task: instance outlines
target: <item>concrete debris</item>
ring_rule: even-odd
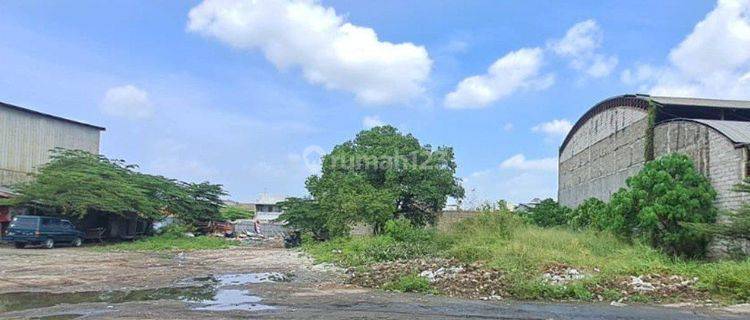
[[[548,267],[546,271],[542,276],[544,281],[551,284],[558,285],[563,285],[568,283],[572,281],[581,280],[589,277],[590,275],[586,274],[575,268],[560,264],[559,264]]]
[[[693,285],[697,283],[698,278],[689,279],[681,276],[673,275],[669,276],[654,274],[636,276],[631,276],[628,280],[621,282],[621,286],[626,287],[628,293],[648,293],[671,294],[690,291]]]
[[[502,272],[496,269],[486,268],[480,263],[465,264],[456,260],[435,258],[424,259],[406,260],[379,263],[372,265],[364,271],[359,271],[349,268],[350,282],[359,286],[379,288],[388,283],[396,280],[403,276],[414,274],[427,278],[433,287],[442,293],[449,296],[478,299],[497,300],[507,295],[504,285],[504,276]]]
[[[452,278],[458,273],[459,273],[465,270],[461,267],[453,267],[445,268],[441,267],[436,270],[426,270],[421,272],[419,275],[428,279],[430,283],[434,283],[444,278]]]

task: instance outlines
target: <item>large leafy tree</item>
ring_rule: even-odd
[[[188,223],[194,224],[217,219],[222,204],[220,197],[225,194],[221,186],[206,182],[197,184],[183,182],[159,176],[143,174],[136,171],[137,166],[128,164],[121,160],[115,160],[78,150],[56,149],[53,153],[50,161],[33,174],[30,181],[16,185],[14,189],[19,196],[9,200],[10,204],[36,207],[61,214],[80,218],[91,212],[106,212],[114,214],[136,214],[147,219],[157,219],[166,214],[173,214]]]
[[[333,151],[323,158],[321,174],[309,178],[306,183],[306,187],[319,207],[331,221],[324,224],[337,225],[336,233],[347,233],[346,226],[353,222],[362,222],[372,225],[376,233],[380,233],[388,220],[399,218],[405,218],[415,225],[422,226],[429,223],[434,223],[438,211],[444,207],[448,197],[463,198],[464,191],[455,175],[457,167],[451,147],[439,147],[434,149],[429,145],[422,145],[412,134],[403,134],[391,126],[382,126],[360,132],[354,139],[334,147]]]

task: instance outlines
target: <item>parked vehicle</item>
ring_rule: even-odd
[[[46,248],[50,249],[59,243],[66,243],[76,247],[81,246],[84,233],[79,231],[67,220],[53,217],[22,215],[14,217],[10,225],[7,234],[2,240],[6,242],[13,243],[16,248],[23,248],[28,245],[42,245]]]

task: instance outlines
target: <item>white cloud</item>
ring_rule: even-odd
[[[507,132],[508,132],[512,131],[514,127],[513,123],[508,122],[503,125],[503,130]]]
[[[618,58],[615,56],[607,56],[598,52],[603,40],[603,33],[595,20],[586,20],[576,24],[567,31],[564,37],[558,40],[551,41],[548,48],[558,55],[565,58],[570,59],[570,66],[574,69],[580,71],[593,78],[600,78],[608,75],[614,70],[618,63]]]
[[[666,65],[639,72],[623,74],[622,79],[626,84],[638,84],[654,95],[663,95],[705,97],[732,99],[750,99],[750,46],[750,0],[720,0],[717,5],[703,20],[696,24],[691,33],[676,47],[671,50]]]
[[[150,117],[153,113],[153,106],[150,100],[147,92],[132,85],[125,85],[111,88],[107,90],[101,103],[101,110],[107,115],[132,119],[140,119]]]
[[[551,138],[564,137],[569,132],[573,125],[571,122],[565,119],[555,119],[548,122],[541,123],[533,127],[532,126],[532,131],[542,133],[546,135]]]
[[[510,95],[519,90],[543,90],[554,84],[554,78],[552,74],[541,75],[540,70],[543,63],[543,50],[539,48],[524,48],[509,53],[494,62],[488,70],[487,74],[472,76],[461,81],[453,92],[449,93],[445,99],[445,107],[458,109],[465,108],[481,108]]]
[[[620,78],[623,83],[629,85],[639,84],[654,78],[658,75],[661,71],[654,67],[648,64],[637,64],[634,69],[631,70],[630,68],[623,70]]]
[[[557,158],[551,157],[552,158],[530,159],[526,159],[523,154],[517,154],[507,159],[500,164],[500,168],[507,169],[514,169],[526,171],[556,171],[558,167],[558,163]]]
[[[381,120],[379,116],[375,115],[376,116],[365,116],[362,120],[362,124],[365,129],[369,129],[375,127],[382,126],[386,124],[385,122]]]
[[[488,201],[493,202],[501,199],[515,203],[526,202],[534,198],[556,198],[557,188],[557,175],[551,171],[528,171],[502,170],[495,168],[494,169],[478,171],[471,174],[469,178],[463,178],[462,184],[466,191],[466,196],[461,207],[470,208],[483,202]]]
[[[422,95],[425,90],[424,83],[428,78],[432,63],[425,48],[408,42],[396,44],[380,40],[373,29],[354,25],[348,22],[332,8],[323,6],[313,0],[276,0],[254,1],[228,0],[207,0],[192,9],[189,14],[188,30],[215,38],[233,47],[248,50],[258,49],[264,53],[267,59],[280,69],[299,67],[308,81],[332,89],[342,90],[354,93],[357,99],[363,103],[380,104],[403,103]]]

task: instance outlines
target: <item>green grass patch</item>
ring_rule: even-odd
[[[468,263],[482,261],[488,267],[504,270],[509,292],[514,298],[527,299],[573,299],[587,301],[597,296],[591,290],[601,285],[605,289],[596,291],[607,300],[618,300],[621,296],[619,291],[609,286],[629,277],[649,274],[676,275],[688,278],[698,277],[697,289],[715,300],[727,303],[750,302],[750,259],[739,261],[707,261],[674,259],[644,244],[626,242],[607,232],[579,231],[562,228],[543,228],[525,223],[521,218],[505,213],[484,213],[458,223],[448,232],[438,233],[428,230],[429,237],[413,237],[417,241],[398,241],[390,235],[342,238],[320,243],[309,242],[304,245],[304,249],[320,261],[332,262],[349,267],[362,267],[377,262],[426,257],[455,258]],[[589,274],[589,278],[562,286],[548,284],[542,281],[542,274],[548,267],[561,264],[568,265]],[[642,300],[646,297],[635,297]]]
[[[105,251],[188,251],[199,250],[222,249],[231,247],[233,243],[223,238],[207,236],[187,237],[168,234],[164,235],[149,237],[130,242],[122,242],[120,243],[95,247],[96,250]]]
[[[387,283],[381,287],[382,289],[391,291],[404,292],[436,293],[436,289],[432,288],[428,280],[425,278],[415,274],[403,276],[394,281]]]

